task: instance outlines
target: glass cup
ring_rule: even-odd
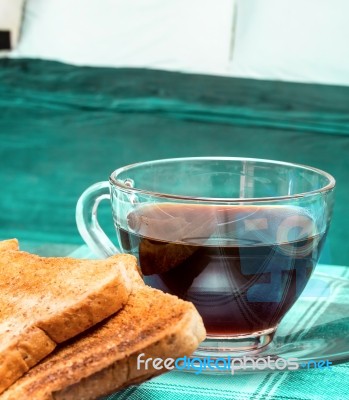
[[[241,351],[255,351],[270,343],[280,321],[302,293],[316,265],[328,231],[333,207],[334,178],[327,173],[312,167],[276,161],[242,158],[202,157],[170,159],[138,163],[118,169],[111,174],[108,182],[96,183],[83,193],[77,204],[77,225],[82,237],[96,255],[106,257],[122,251],[137,256],[145,282],[151,286],[194,303],[202,317],[207,331],[207,338],[198,351],[235,353]],[[102,199],[110,199],[118,243],[118,248],[113,244],[100,227],[97,216],[98,205]]]

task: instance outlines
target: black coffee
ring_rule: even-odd
[[[324,237],[316,232],[316,227],[311,217],[298,207],[264,206],[224,206],[165,204],[160,203],[142,206],[128,215],[128,231],[119,228],[119,238],[123,251],[137,255],[146,282],[150,285],[194,303],[202,317],[208,334],[212,336],[226,336],[255,333],[275,326],[294,303],[304,288],[316,264]]]

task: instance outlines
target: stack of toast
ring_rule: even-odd
[[[139,383],[167,371],[165,367],[158,369],[151,363],[138,363],[137,359],[141,354],[143,360],[159,358],[163,359],[190,356],[205,337],[205,330],[200,316],[193,305],[176,297],[146,286],[141,278],[136,259],[130,255],[116,255],[105,260],[81,260],[69,258],[44,258],[18,250],[18,241],[14,239],[0,242],[0,400],[24,399],[46,400],[95,399],[134,384]]]

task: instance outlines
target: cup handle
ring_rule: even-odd
[[[105,258],[120,252],[110,240],[102,229],[98,221],[98,206],[102,200],[110,200],[110,189],[109,182],[103,181],[94,184],[85,190],[80,197],[77,203],[76,210],[76,219],[77,227],[81,236],[89,247],[94,253],[96,255],[100,257]]]

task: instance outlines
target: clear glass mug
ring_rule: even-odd
[[[249,351],[259,349],[270,342],[280,321],[302,293],[317,263],[331,220],[335,179],[326,172],[307,166],[275,161],[242,158],[202,157],[159,160],[134,164],[118,169],[111,174],[108,182],[96,183],[83,193],[77,204],[76,219],[81,236],[97,256],[106,257],[119,252],[131,253],[137,257],[146,283],[167,292],[194,303],[202,317],[207,331],[207,339],[200,349],[217,349],[217,340],[223,343],[226,351]],[[119,245],[115,246],[101,229],[97,216],[98,204],[105,199],[110,199],[113,217]]]

